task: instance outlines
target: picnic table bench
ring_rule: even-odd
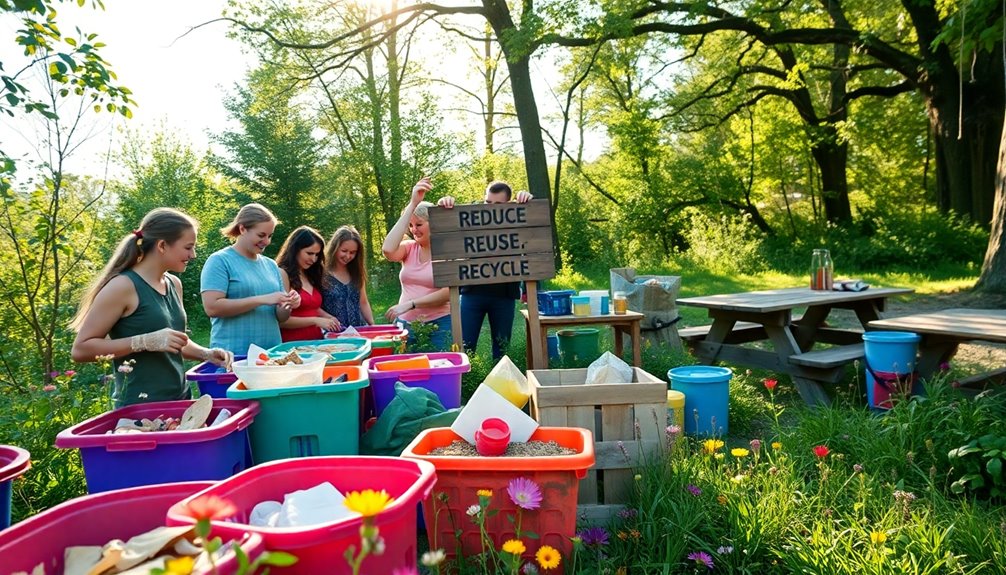
[[[974,309],[950,309],[941,311],[922,313],[871,321],[868,326],[872,329],[906,331],[914,332],[921,336],[917,366],[920,377],[927,380],[938,370],[941,364],[948,362],[956,355],[960,344],[978,341],[1006,343],[1006,310]],[[958,381],[962,385],[981,383],[1006,374],[1006,367],[999,367]]]
[[[803,399],[809,404],[825,404],[830,401],[821,384],[841,382],[846,365],[864,356],[862,333],[869,322],[879,319],[889,296],[912,293],[912,289],[896,288],[872,288],[859,292],[811,290],[807,288],[778,289],[677,299],[679,305],[707,308],[712,325],[678,330],[681,337],[701,362],[707,364],[723,361],[785,373],[791,377]],[[855,313],[863,329],[844,329],[829,327],[827,319],[833,309],[848,309]],[[742,344],[763,341],[770,343],[772,351],[741,346]],[[793,314],[798,308],[807,308],[802,316]],[[833,347],[815,349],[815,344],[829,344]]]

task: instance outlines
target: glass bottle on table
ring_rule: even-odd
[[[821,287],[823,278],[821,273],[823,261],[822,249],[814,249],[812,253],[812,259],[810,271],[810,290],[817,290],[824,289]]]
[[[833,290],[833,280],[834,282],[833,273],[834,269],[832,260],[830,256],[830,251],[826,249],[822,249],[823,284],[820,289],[825,290]]]

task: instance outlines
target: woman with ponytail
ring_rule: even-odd
[[[234,355],[222,349],[207,349],[186,337],[186,314],[182,305],[182,285],[180,280],[169,272],[181,273],[195,256],[197,226],[194,220],[182,212],[168,208],[157,208],[147,214],[139,226],[122,239],[110,261],[85,294],[70,327],[78,332],[71,351],[74,362],[91,362],[102,356],[112,356],[115,368],[132,359],[131,370],[116,369],[114,399],[116,407],[145,402],[184,399],[190,398],[189,388],[184,379],[183,359],[209,361],[228,368]]]

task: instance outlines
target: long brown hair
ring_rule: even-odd
[[[70,329],[77,330],[81,326],[97,295],[111,279],[134,266],[162,240],[171,245],[178,241],[187,230],[197,231],[198,226],[195,220],[181,211],[170,208],[156,208],[145,215],[138,229],[126,234],[120,241],[114,253],[102,271],[85,292],[76,314],[69,324]]]
[[[272,222],[278,225],[280,222],[270,210],[261,204],[255,203],[250,203],[241,207],[232,222],[220,229],[221,234],[233,240],[237,238],[241,233],[241,227],[250,228],[260,223],[267,222]]]
[[[367,276],[365,261],[365,247],[361,236],[356,228],[351,225],[343,225],[334,232],[327,246],[325,256],[328,263],[328,270],[331,271],[335,264],[337,251],[343,242],[350,241],[356,241],[358,248],[356,256],[347,266],[353,284],[361,293],[365,287]]]
[[[285,270],[289,278],[291,289],[298,290],[303,288],[300,276],[301,270],[296,258],[300,251],[316,244],[320,246],[318,258],[310,267],[303,271],[312,285],[316,289],[324,289],[327,285],[327,275],[325,271],[325,244],[321,235],[315,230],[308,226],[301,226],[292,231],[281,247],[276,260],[279,267]]]

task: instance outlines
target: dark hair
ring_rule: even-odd
[[[146,254],[155,249],[159,241],[163,241],[172,246],[188,230],[197,230],[197,224],[195,220],[181,211],[170,208],[156,208],[145,215],[138,229],[127,233],[120,241],[115,251],[103,270],[89,287],[82,298],[76,314],[69,324],[71,329],[79,329],[91,307],[97,295],[112,278],[137,264]]]
[[[328,264],[327,269],[331,270],[335,266],[337,252],[343,242],[355,241],[359,247],[356,255],[347,266],[353,284],[361,293],[365,287],[367,276],[365,264],[365,247],[361,236],[355,227],[351,225],[344,225],[337,229],[332,236],[326,249],[325,257]]]
[[[510,201],[512,194],[512,190],[510,186],[506,182],[500,181],[494,181],[487,186],[486,191],[487,194],[492,193],[500,193],[502,192],[506,194],[507,201]]]
[[[269,209],[257,203],[250,203],[242,207],[236,215],[232,222],[220,229],[221,233],[232,240],[238,237],[241,233],[240,227],[250,228],[260,223],[267,222],[280,223]]]
[[[327,279],[325,271],[325,243],[321,235],[315,230],[307,226],[300,226],[291,232],[281,247],[276,261],[279,267],[285,270],[289,278],[291,288],[297,290],[303,289],[300,277],[301,271],[297,261],[297,257],[300,251],[317,244],[320,248],[317,260],[308,268],[304,272],[310,282],[315,289],[324,289],[327,285]]]

